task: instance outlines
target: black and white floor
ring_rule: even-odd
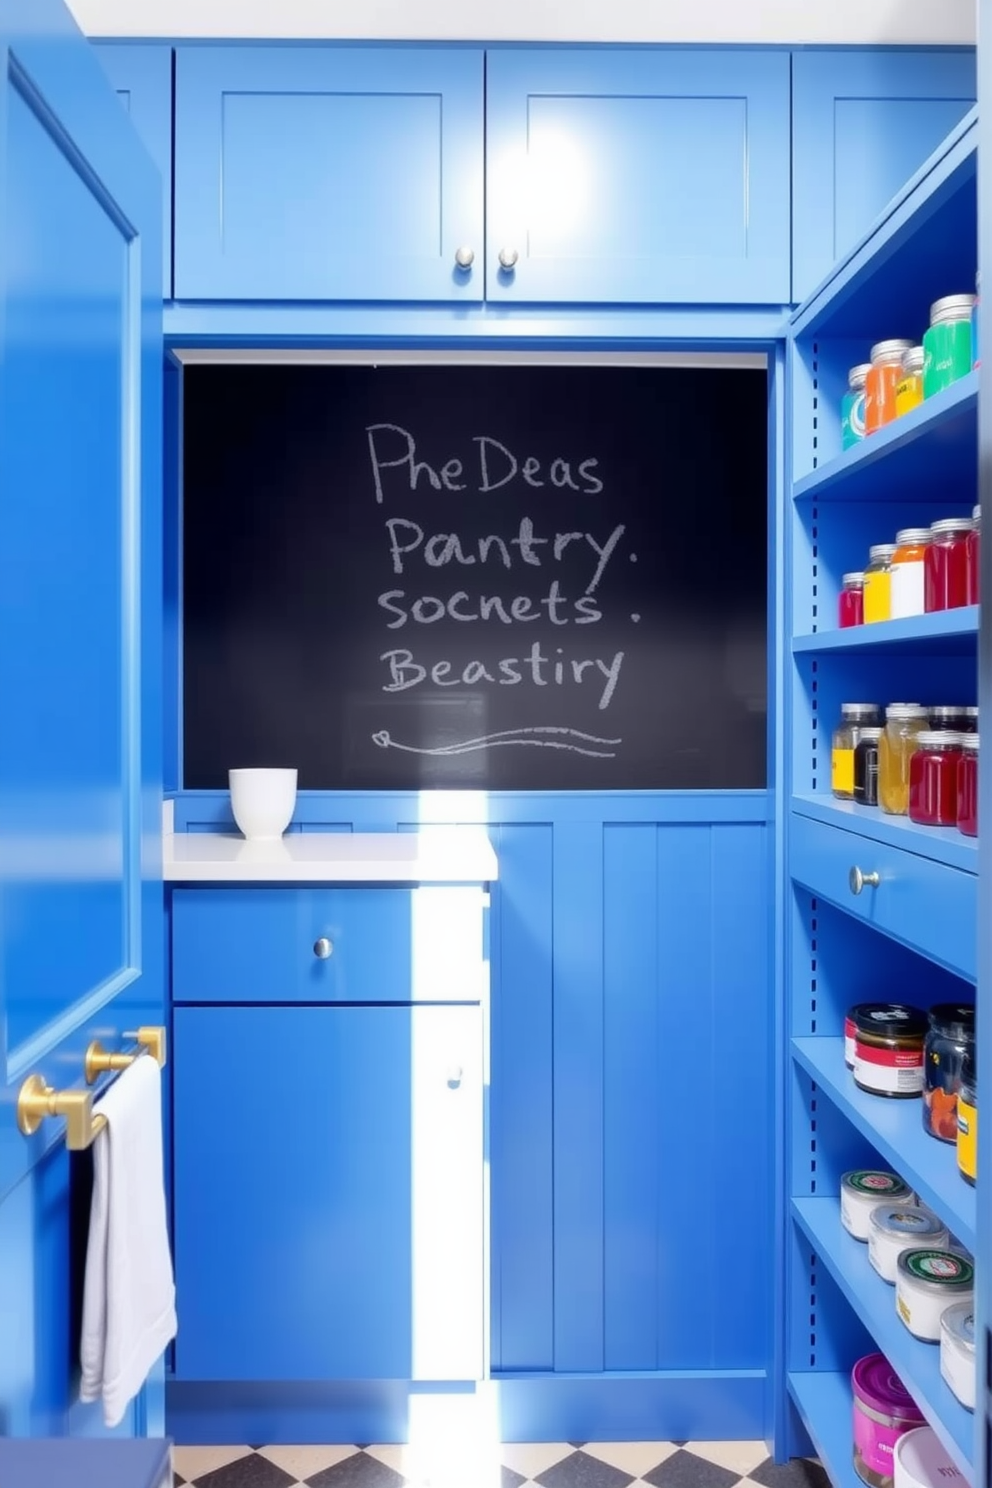
[[[819,1464],[799,1458],[784,1466],[775,1466],[761,1442],[672,1442],[501,1444],[483,1461],[433,1445],[428,1449],[405,1446],[177,1446],[174,1450],[175,1483],[203,1488],[386,1488],[541,1488],[716,1488],[828,1488],[827,1476]]]

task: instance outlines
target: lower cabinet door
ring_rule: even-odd
[[[186,1380],[471,1379],[482,1377],[484,1353],[484,1188],[482,1094],[482,1011],[478,1005],[411,1007],[177,1008],[174,1020],[174,1195],[175,1257],[180,1325],[176,1346],[176,1376]]]

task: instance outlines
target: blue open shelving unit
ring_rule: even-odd
[[[839,412],[850,366],[866,361],[872,343],[892,337],[922,338],[933,300],[974,289],[977,260],[977,113],[972,113],[920,170],[868,236],[791,319],[789,352],[791,378],[787,617],[788,843],[796,833],[797,878],[785,875],[788,928],[785,1038],[786,1212],[791,1233],[786,1276],[786,1389],[798,1430],[791,1450],[816,1449],[838,1488],[853,1488],[850,1367],[873,1346],[885,1353],[961,1471],[972,1481],[981,1458],[975,1417],[958,1404],[939,1374],[939,1347],[915,1341],[895,1312],[894,1291],[871,1268],[865,1247],[847,1234],[840,1221],[839,1178],[845,1167],[862,1166],[868,1149],[907,1181],[969,1251],[980,1253],[982,1196],[962,1180],[953,1147],[925,1134],[916,1100],[890,1101],[858,1091],[844,1063],[843,1039],[814,1030],[838,1030],[849,1002],[899,998],[898,976],[883,974],[889,956],[921,956],[920,985],[927,985],[926,958],[909,935],[898,949],[872,910],[895,899],[855,900],[838,888],[837,862],[885,863],[875,895],[900,893],[901,914],[922,924],[931,912],[921,885],[938,878],[954,923],[973,926],[980,846],[954,829],[931,829],[831,796],[829,758],[839,699],[978,703],[978,607],[840,630],[832,609],[842,570],[858,567],[869,543],[890,540],[897,529],[970,510],[978,502],[980,373],[973,373],[847,452],[841,449]],[[810,820],[838,835],[811,857]],[[858,960],[867,934],[872,937],[872,983]],[[819,903],[831,905],[830,934],[821,933]],[[975,986],[960,978],[961,997],[975,995]],[[921,934],[920,947],[938,940]]]

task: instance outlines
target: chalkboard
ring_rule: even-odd
[[[698,789],[764,787],[766,780],[767,400],[765,372],[748,369],[623,366],[259,365],[192,366],[185,373],[183,534],[184,782],[187,788],[224,788],[231,766],[297,766],[301,788]]]

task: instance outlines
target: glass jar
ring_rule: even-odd
[[[915,1402],[883,1354],[875,1353],[858,1360],[852,1371],[854,1466],[857,1475],[868,1488],[894,1488],[893,1451],[900,1437],[924,1424],[924,1419]]]
[[[898,531],[896,538],[896,550],[892,559],[891,596],[890,614],[893,619],[925,614],[925,562],[926,552],[931,540],[930,528],[911,528]]]
[[[960,832],[971,837],[978,837],[978,781],[979,735],[975,733],[961,734],[962,752],[958,767],[957,825]]]
[[[865,385],[871,363],[858,365],[850,369],[848,389],[842,400],[842,449],[847,450],[865,438]]]
[[[923,386],[924,397],[928,398],[948,387],[972,370],[973,361],[971,324],[976,295],[966,294],[944,297],[931,305],[930,326],[923,338],[924,353]]]
[[[972,530],[966,535],[966,551],[967,555],[966,572],[966,604],[979,604],[980,586],[980,526],[981,510],[980,506],[974,506],[972,517]]]
[[[929,729],[938,731],[973,732],[977,727],[977,709],[958,705],[928,706],[927,711]]]
[[[967,1004],[936,1004],[928,1010],[929,1027],[924,1041],[924,1093],[922,1113],[923,1125],[928,1134],[944,1142],[957,1143],[957,1102],[964,1058],[974,1048],[975,1032],[975,1008]]]
[[[855,749],[854,762],[854,800],[860,804],[874,807],[878,806],[879,742],[883,731],[881,727],[873,726],[860,729],[860,737]]]
[[[838,618],[840,628],[847,628],[863,624],[863,596],[865,577],[863,572],[853,572],[842,575],[842,585],[838,601]]]
[[[977,1167],[977,1076],[976,1051],[974,1047],[963,1058],[957,1105],[957,1163],[960,1174],[972,1185],[976,1183]]]
[[[909,819],[917,825],[956,827],[958,806],[958,766],[962,757],[961,734],[951,731],[927,731],[917,734],[916,748],[910,760]]]
[[[967,551],[967,536],[973,527],[972,518],[948,518],[935,521],[931,527],[931,541],[926,550],[924,566],[924,600],[927,613],[962,607],[968,602]]]
[[[844,703],[841,707],[841,722],[833,733],[831,756],[831,785],[833,795],[839,799],[854,800],[854,756],[862,728],[879,725],[881,721],[881,712],[877,704],[857,703]]]
[[[923,389],[922,376],[924,360],[924,350],[922,346],[913,346],[903,354],[899,379],[896,390],[896,416],[900,417],[909,412],[923,402]]]
[[[916,748],[919,734],[928,728],[927,710],[918,703],[893,703],[886,708],[886,722],[879,744],[879,771],[878,788],[879,804],[884,812],[894,815],[907,815],[909,802],[910,762]]]
[[[923,1051],[928,1019],[918,1008],[900,1004],[878,1004],[854,1010],[855,1046],[853,1077],[856,1085],[865,1092],[893,1098],[913,1098],[921,1095],[924,1083]]]
[[[907,340],[889,340],[878,343],[871,348],[870,356],[871,362],[865,385],[865,423],[866,435],[875,432],[896,418],[896,392],[901,373],[902,357],[914,344]]]
[[[896,550],[896,544],[876,544],[869,549],[869,564],[864,572],[863,609],[864,623],[872,623],[889,619],[891,614],[891,563]]]

